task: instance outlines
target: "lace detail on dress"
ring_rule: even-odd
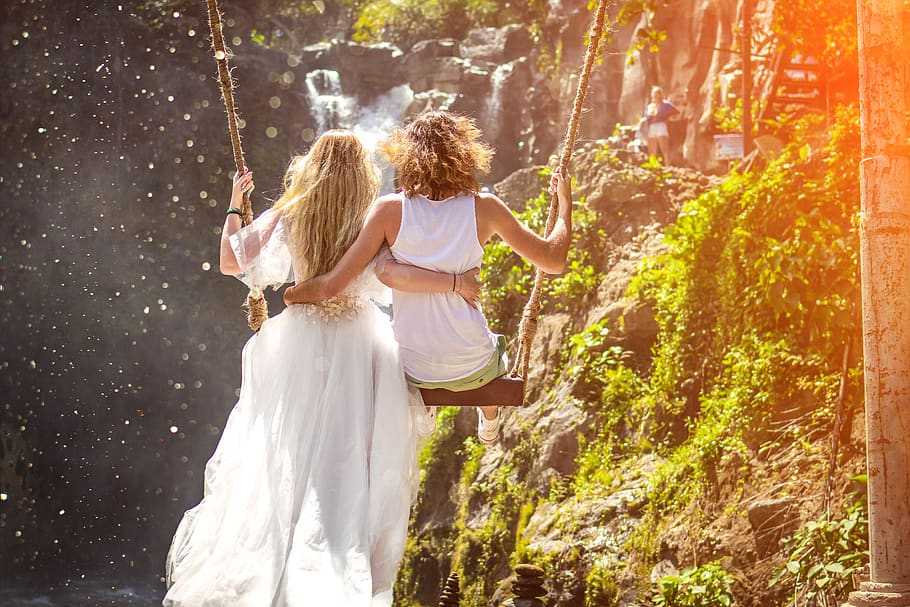
[[[352,294],[345,294],[327,300],[322,302],[309,304],[297,304],[305,312],[307,316],[316,317],[321,321],[326,322],[345,320],[351,320],[361,311],[365,303],[362,297]]]

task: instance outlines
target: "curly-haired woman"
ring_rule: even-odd
[[[504,338],[491,332],[481,310],[457,294],[454,278],[452,293],[418,293],[399,290],[395,284],[396,262],[456,275],[480,266],[484,244],[497,234],[518,253],[545,272],[556,274],[564,270],[571,232],[571,193],[568,178],[556,173],[551,182],[551,192],[558,192],[558,219],[549,236],[541,237],[520,222],[504,203],[493,194],[479,192],[478,173],[488,171],[493,150],[481,141],[481,133],[471,119],[441,111],[423,112],[405,127],[395,131],[382,149],[396,171],[401,192],[379,198],[372,206],[356,241],[331,271],[286,289],[284,297],[287,304],[316,302],[339,294],[374,258],[387,243],[391,256],[376,266],[380,279],[393,288],[393,329],[400,348],[402,364],[410,382],[420,387],[441,388],[457,391],[478,388],[508,372]],[[499,438],[499,407],[479,408],[478,436],[485,444],[493,443]]]

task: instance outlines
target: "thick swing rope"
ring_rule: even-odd
[[[208,18],[212,40],[212,46],[217,66],[219,86],[228,120],[228,126],[235,166],[238,173],[244,170],[245,164],[238,124],[237,112],[233,93],[234,87],[229,68],[228,55],[223,39],[221,14],[217,0],[207,0]],[[248,293],[245,305],[247,312],[247,321],[251,330],[258,331],[268,316],[268,307],[262,292],[254,288]],[[243,196],[241,221],[243,226],[249,225],[253,219],[253,212],[249,196],[246,192]]]
[[[599,0],[591,30],[583,67],[578,83],[572,111],[563,144],[559,167],[563,176],[568,177],[568,170],[574,150],[584,104],[589,86],[591,74],[598,54],[599,47],[604,31],[608,0]],[[518,348],[511,374],[526,380],[529,366],[531,345],[537,332],[541,303],[542,288],[545,275],[540,269],[536,269],[534,283],[529,299],[524,308],[519,328]],[[545,232],[545,236],[549,236],[556,222],[558,205],[558,193],[554,193],[550,199]]]

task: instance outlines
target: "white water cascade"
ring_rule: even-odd
[[[487,140],[491,142],[495,142],[498,135],[500,123],[500,115],[502,110],[503,86],[506,79],[513,72],[514,64],[510,63],[499,64],[491,75],[491,88],[490,95],[487,101],[485,111],[487,136]]]
[[[343,95],[339,72],[332,70],[319,69],[308,73],[305,80],[308,98],[313,116],[320,133],[333,128],[344,128],[354,109],[354,100]]]
[[[340,77],[337,71],[320,69],[308,73],[306,77],[306,88],[312,114],[318,130],[317,135],[334,128],[352,129],[372,152],[375,160],[382,171],[381,194],[393,191],[393,173],[377,152],[378,145],[400,122],[406,110],[413,100],[413,92],[408,85],[400,85],[377,97],[370,105],[359,107],[355,97],[343,95]]]

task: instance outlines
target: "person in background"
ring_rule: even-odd
[[[683,153],[683,148],[685,141],[687,129],[687,121],[685,117],[685,94],[678,91],[670,96],[670,103],[677,111],[668,120],[667,127],[668,125],[670,157],[669,162],[675,165],[681,165],[685,164],[685,159]]]
[[[665,163],[671,162],[668,121],[679,112],[674,105],[665,99],[662,87],[654,86],[651,91],[651,99],[646,109],[645,116],[647,127],[647,139],[649,156],[661,155]]]

